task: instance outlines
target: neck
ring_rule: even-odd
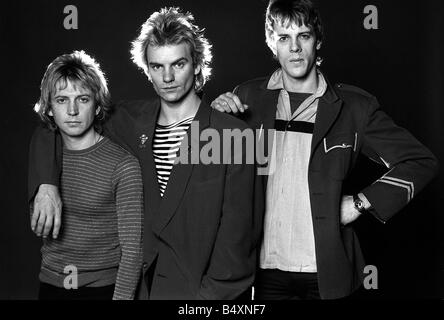
[[[81,150],[86,149],[92,146],[98,142],[102,137],[101,135],[96,132],[92,127],[89,131],[85,133],[80,136],[71,136],[64,134],[66,133],[61,132],[62,137],[65,147],[69,150]]]
[[[175,102],[169,102],[161,99],[161,108],[158,120],[158,123],[162,125],[167,125],[181,120],[187,118],[195,116],[199,107],[201,100],[194,90],[191,90],[188,95],[179,101]]]
[[[318,86],[318,78],[317,71],[315,67],[313,67],[309,74],[303,78],[293,78],[289,76],[283,71],[283,81],[285,90],[290,92],[307,93],[316,93]]]

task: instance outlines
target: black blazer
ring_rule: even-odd
[[[341,84],[334,86],[327,82],[328,88],[325,94],[320,98],[312,140],[308,176],[314,233],[319,287],[321,297],[325,299],[338,298],[351,294],[362,282],[365,264],[358,239],[352,225],[340,226],[340,206],[344,185],[360,153],[380,163],[384,160],[390,169],[384,176],[362,190],[355,190],[356,194],[362,191],[373,206],[372,214],[383,223],[408,203],[437,173],[438,163],[432,153],[405,130],[397,126],[393,122],[381,109],[375,97],[360,89],[352,86]],[[248,81],[234,89],[242,102],[249,105],[249,109],[239,117],[245,121],[254,129],[261,129],[262,135],[267,140],[267,129],[273,129],[275,120],[279,90],[270,90],[266,88],[270,77]],[[267,177],[263,176],[264,193],[266,191]]]
[[[160,103],[158,99],[151,101],[141,101],[125,102],[116,107],[116,112],[106,124],[105,129],[107,135],[137,156],[141,165],[144,184],[145,209],[144,224],[144,276],[150,267],[154,268],[149,299],[234,299],[250,287],[253,282],[256,264],[256,247],[261,225],[262,212],[258,210],[253,215],[254,187],[254,164],[174,164],[164,196],[161,198],[152,150],[152,145],[156,122],[160,108]],[[29,190],[31,198],[40,183],[58,184],[60,166],[48,166],[48,163],[61,162],[61,156],[55,135],[47,130],[39,129],[34,135],[31,146]],[[203,129],[211,128],[221,133],[223,129],[248,128],[243,122],[233,117],[213,110],[204,101],[200,106],[194,120],[198,121],[200,133]],[[196,136],[191,137],[188,130],[187,135],[190,153],[200,151],[204,144],[196,140]],[[144,280],[140,285],[139,298],[148,298]],[[199,150],[191,148],[193,144],[198,146]]]

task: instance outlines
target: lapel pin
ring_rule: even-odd
[[[148,139],[147,135],[146,134],[142,134],[139,138],[140,139],[139,148],[145,148],[146,146],[146,144],[145,144]]]

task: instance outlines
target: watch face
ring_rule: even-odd
[[[356,200],[355,203],[355,207],[360,211],[364,209],[364,204],[362,200]]]

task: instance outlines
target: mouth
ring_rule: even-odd
[[[65,121],[65,125],[66,124],[70,126],[76,126],[81,124],[81,121]]]
[[[299,58],[291,58],[289,61],[292,63],[302,63],[304,60],[305,59]]]
[[[165,87],[161,89],[164,91],[173,91],[177,89],[179,87],[177,86],[173,86],[169,87]]]

